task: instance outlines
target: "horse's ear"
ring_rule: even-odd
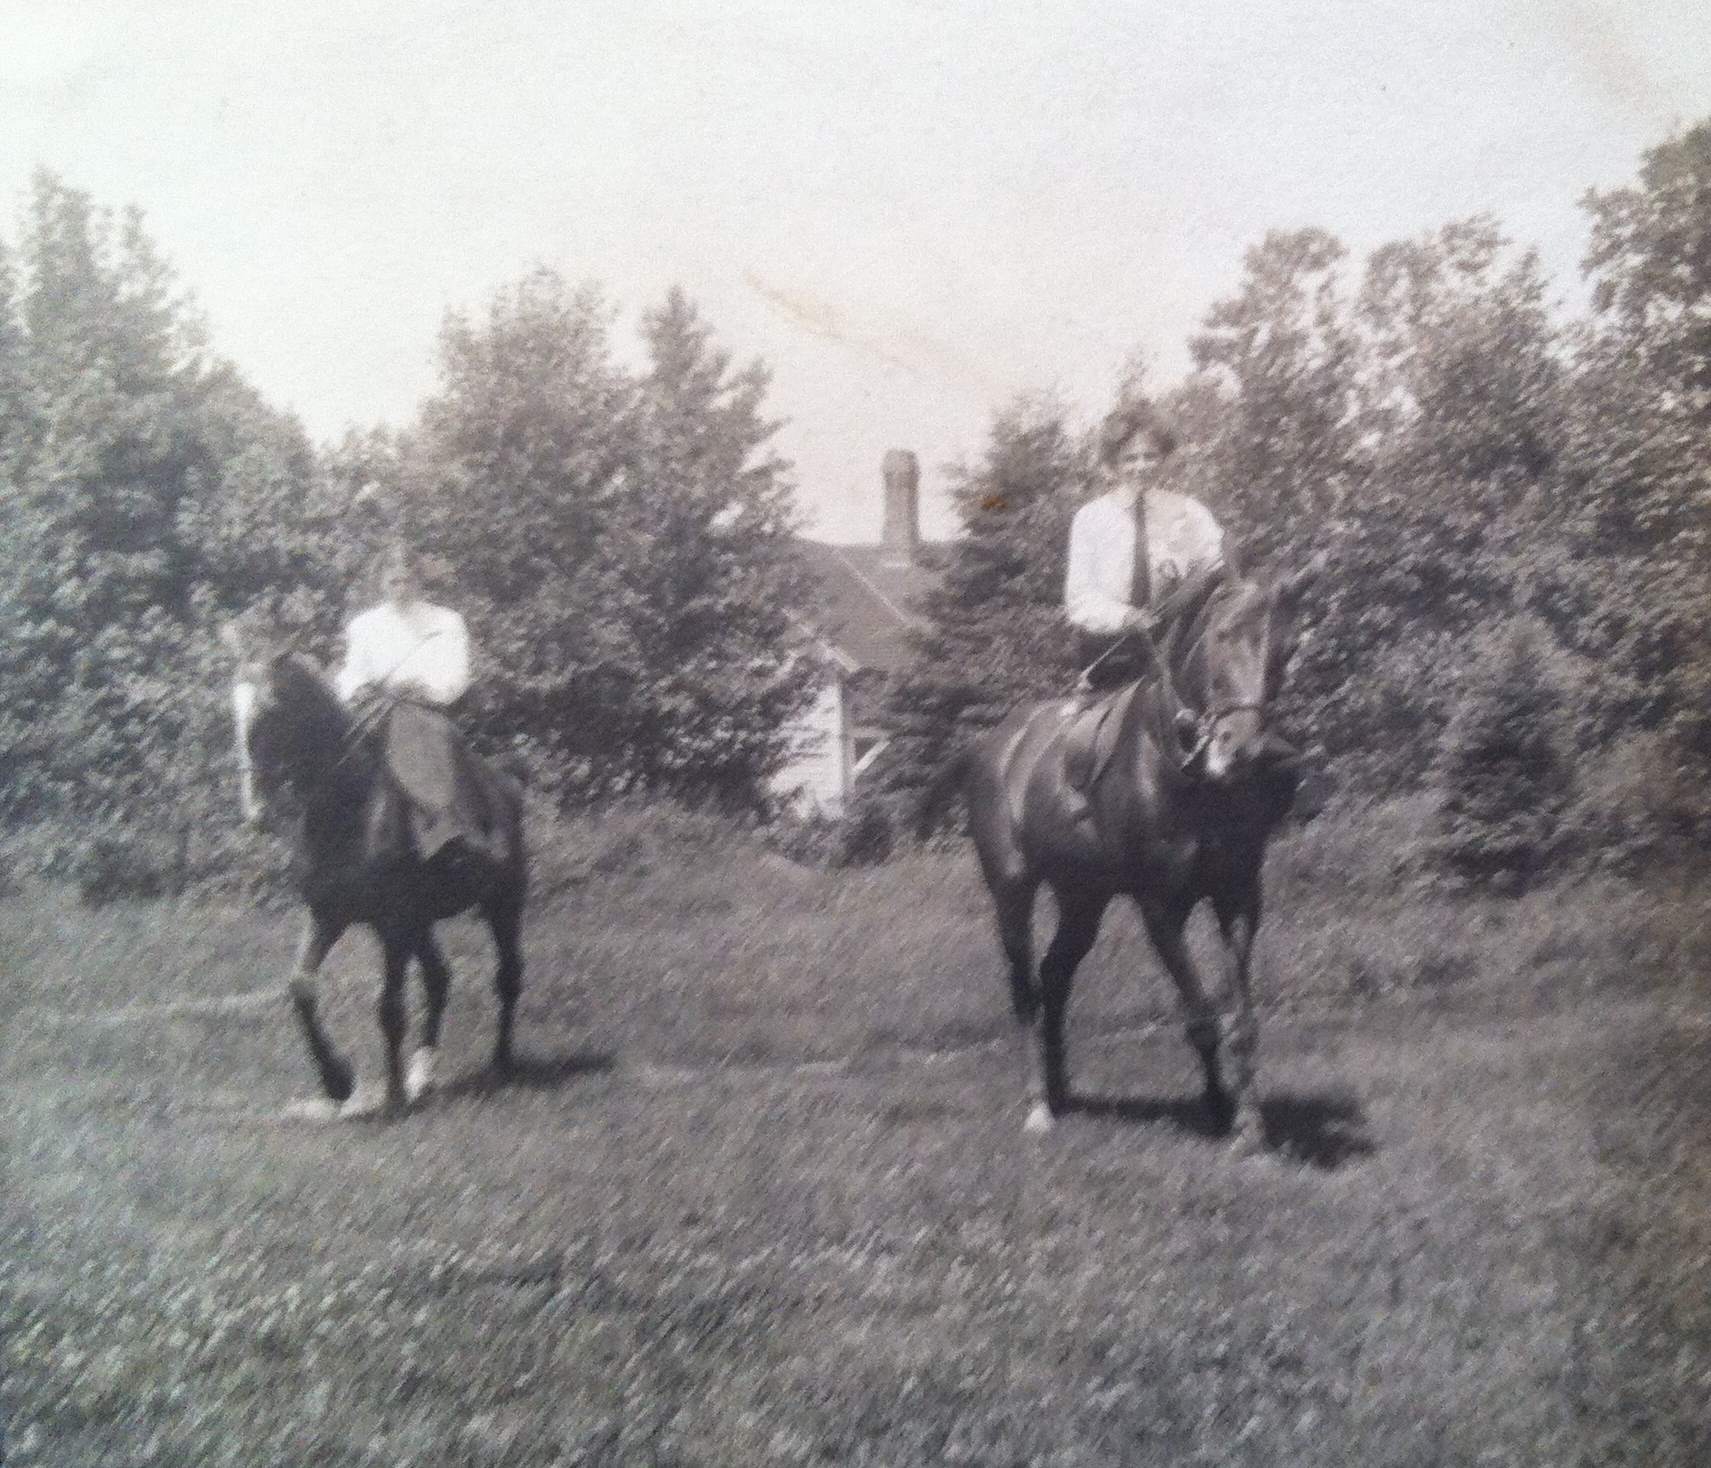
[[[1277,595],[1279,603],[1290,610],[1296,609],[1324,574],[1328,563],[1328,556],[1322,550],[1306,564],[1287,575],[1278,585]]]
[[[277,630],[265,616],[252,612],[246,612],[225,620],[219,625],[218,634],[220,641],[240,664],[248,662],[264,662],[286,648]]]
[[[1245,580],[1245,550],[1241,539],[1231,534],[1225,534],[1220,554],[1233,581]]]

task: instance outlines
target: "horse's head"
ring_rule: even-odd
[[[1294,761],[1297,753],[1268,727],[1269,712],[1281,689],[1286,669],[1296,645],[1296,614],[1315,573],[1310,569],[1269,584],[1237,576],[1226,582],[1205,606],[1204,622],[1191,654],[1194,712],[1185,711],[1184,730],[1193,742],[1188,767],[1214,783],[1228,783],[1251,774],[1269,771]]]
[[[280,782],[300,785],[338,753],[350,721],[319,665],[277,635],[249,624],[227,623],[220,635],[234,657],[233,698],[242,814],[247,823],[259,824],[265,815],[267,801]]]

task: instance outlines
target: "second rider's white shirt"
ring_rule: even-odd
[[[355,617],[348,626],[346,661],[335,677],[337,692],[347,702],[361,689],[368,686],[409,693],[440,706],[449,705],[465,692],[471,681],[469,640],[464,620],[456,611],[419,600],[402,609],[387,602]]]
[[[1134,486],[1124,484],[1086,503],[1075,515],[1071,527],[1064,600],[1067,619],[1087,632],[1109,635],[1123,630],[1136,609],[1131,602],[1135,549]],[[1150,582],[1155,600],[1180,579],[1218,564],[1222,560],[1223,531],[1209,510],[1196,499],[1168,489],[1149,489],[1146,510]]]

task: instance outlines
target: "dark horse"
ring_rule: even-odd
[[[423,861],[411,839],[405,795],[385,767],[380,739],[345,707],[316,662],[300,653],[258,646],[239,629],[227,628],[226,639],[238,657],[233,696],[245,818],[259,821],[264,794],[278,783],[291,788],[302,811],[296,835],[296,878],[309,912],[288,988],[327,1098],[307,1108],[313,1114],[357,1114],[369,1108],[357,1089],[354,1071],[329,1038],[317,1014],[317,973],[331,948],[350,924],[367,924],[381,940],[384,966],[378,1017],[386,1048],[385,1108],[394,1114],[429,1090],[452,975],[432,933],[435,922],[475,908],[489,925],[499,958],[494,981],[500,1009],[493,1063],[501,1069],[511,1065],[514,1015],[522,980],[520,934],[527,884],[519,786],[477,760],[470,763],[496,827],[485,850],[453,840]],[[428,1004],[419,1042],[406,1073],[402,1052],[406,1026],[405,979],[410,957],[418,959]]]
[[[926,809],[960,785],[1009,968],[1010,995],[1030,1067],[1029,1131],[1046,1131],[1070,1103],[1063,1028],[1075,970],[1092,946],[1109,902],[1121,894],[1136,902],[1149,938],[1180,992],[1188,1038],[1200,1054],[1212,1116],[1248,1149],[1259,1145],[1261,1131],[1251,1092],[1257,1033],[1250,986],[1250,957],[1262,914],[1262,863],[1268,840],[1290,807],[1298,779],[1299,758],[1267,725],[1294,644],[1294,616],[1306,575],[1268,586],[1233,573],[1209,579],[1181,611],[1149,675],[1108,695],[1100,730],[1101,765],[1084,802],[1067,788],[1065,755],[1071,731],[1091,714],[1077,697],[1025,706],[971,743],[935,782]],[[1236,1010],[1227,1043],[1232,1072],[1227,1087],[1220,1066],[1220,1019],[1187,955],[1186,920],[1204,898],[1211,902],[1230,960]],[[1034,981],[1031,916],[1041,882],[1054,892],[1060,921]]]

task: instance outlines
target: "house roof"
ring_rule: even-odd
[[[899,564],[891,548],[876,544],[852,545],[803,540],[799,542],[805,561],[819,583],[820,596],[813,613],[815,628],[856,668],[892,672],[906,666],[914,657],[907,633],[925,625],[916,600],[935,583],[933,545],[922,546],[922,557],[911,564]]]

